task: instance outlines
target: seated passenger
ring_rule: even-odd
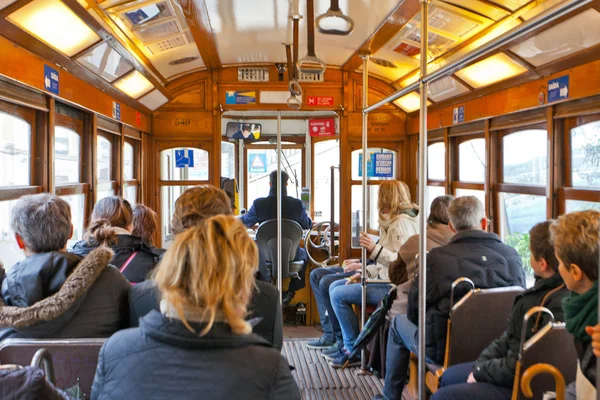
[[[146,280],[150,271],[154,268],[163,251],[145,243],[140,236],[132,236],[133,224],[133,211],[128,201],[118,196],[111,196],[99,200],[94,207],[91,217],[91,221],[83,239],[75,244],[71,252],[83,257],[99,246],[106,245],[114,251],[114,256],[111,261],[131,283],[136,283]]]
[[[154,252],[162,255],[166,250],[157,248],[153,246],[154,236],[158,230],[158,218],[156,213],[150,208],[142,204],[138,204],[133,207],[132,218],[132,236],[140,237],[143,243],[150,247]]]
[[[511,400],[519,349],[524,315],[535,306],[545,307],[552,312],[556,321],[563,321],[562,301],[569,294],[558,271],[558,263],[550,238],[550,227],[552,220],[535,225],[530,231],[530,262],[536,277],[535,285],[517,297],[509,318],[508,329],[482,352],[477,361],[453,366],[444,372],[441,379],[441,389],[436,392],[432,400],[455,400],[484,398],[492,400]],[[540,318],[532,319],[531,328],[527,330],[526,341],[548,322],[544,314],[540,314]]]
[[[571,213],[560,217],[551,227],[552,238],[559,263],[559,271],[567,287],[572,293],[563,303],[566,328],[574,337],[575,345],[579,360],[576,380],[568,387],[566,399],[596,399],[596,358],[593,353],[592,339],[589,334],[594,332],[591,327],[598,323],[598,280],[600,236],[600,212],[590,210]]]
[[[244,224],[250,228],[265,221],[277,218],[277,171],[270,172],[270,189],[268,197],[256,199],[248,212],[241,217]],[[287,195],[287,186],[289,178],[287,172],[281,171],[282,197],[282,218],[294,220],[299,223],[303,229],[310,229],[312,226],[312,221],[308,216],[305,208],[301,201],[293,197]],[[295,292],[305,287],[305,272],[308,265],[308,257],[305,249],[299,246],[294,261],[304,261],[304,267],[299,273],[300,279],[291,279],[288,289],[282,301],[284,305],[289,304],[295,295]]]
[[[155,273],[154,279],[161,294],[160,311],[154,310],[140,320],[140,327],[120,331],[106,341],[100,352],[91,398],[95,400],[116,399],[276,399],[287,400],[300,399],[299,389],[291,373],[286,359],[264,339],[251,333],[253,329],[245,319],[248,302],[255,284],[254,274],[258,260],[257,247],[240,222],[232,216],[220,215],[206,219],[177,235],[171,247],[165,254]]]
[[[84,259],[77,255],[66,252],[67,242],[72,235],[71,212],[68,202],[49,193],[21,197],[12,210],[11,225],[18,245],[27,257],[6,272],[0,268],[1,293],[0,302],[0,329],[0,340],[10,337],[25,338],[74,338],[107,337],[127,325],[127,294],[130,284],[115,267],[108,265],[113,253],[109,249],[101,248],[94,250]]]
[[[471,279],[477,288],[488,288],[514,286],[525,287],[525,278],[520,256],[515,249],[502,243],[501,239],[495,234],[486,232],[488,221],[485,215],[483,203],[474,196],[464,196],[452,201],[449,208],[450,226],[456,233],[449,244],[432,249],[427,256],[427,295],[426,358],[428,363],[442,364],[444,357],[450,301],[451,285],[457,279],[463,277]],[[400,399],[408,376],[409,352],[418,353],[418,279],[414,279],[408,301],[407,315],[401,314],[395,317],[390,325],[386,355],[386,371],[384,391],[384,398],[389,400]],[[460,298],[460,293],[454,294]]]
[[[418,206],[411,202],[410,192],[407,185],[400,181],[384,181],[379,187],[378,201],[380,236],[379,243],[375,243],[371,237],[365,233],[361,231],[360,244],[366,248],[368,257],[375,263],[366,267],[367,278],[389,281],[388,268],[391,262],[395,261],[401,247],[410,237],[418,232]],[[360,281],[360,271],[348,280],[338,280],[332,283],[329,288],[330,303],[326,304],[333,312],[329,311],[329,320],[335,332],[339,329],[343,338],[343,348],[334,349],[324,355],[336,369],[343,366],[348,362],[347,366],[354,366],[360,364],[358,356],[350,360],[348,357],[360,332],[358,320],[351,305],[356,304],[361,304],[361,285],[351,284]],[[387,283],[375,283],[369,285],[367,292],[367,305],[376,306],[385,294],[389,292],[391,285]]]
[[[231,215],[232,213],[228,197],[224,191],[211,185],[203,185],[188,189],[177,199],[171,225],[171,232],[175,237],[189,228],[202,224],[206,218],[217,215]],[[283,339],[282,313],[277,289],[271,284],[257,280],[255,289],[250,300],[248,319],[254,319],[254,333],[264,338],[280,350],[282,349]],[[130,323],[132,327],[137,327],[139,318],[144,316],[154,309],[159,310],[160,295],[153,280],[149,280],[131,288],[130,295]]]

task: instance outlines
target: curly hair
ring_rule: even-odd
[[[600,239],[600,212],[593,210],[587,210],[567,214],[561,216],[550,226],[551,238],[553,242],[557,257],[563,262],[566,269],[569,270],[572,264],[577,265],[592,282],[598,280],[598,271]]]
[[[232,215],[231,201],[225,191],[212,185],[200,185],[186,190],[177,200],[175,204],[175,208],[171,223],[171,232],[176,235],[190,228],[199,224],[204,220],[215,215]]]

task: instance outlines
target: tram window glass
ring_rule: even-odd
[[[485,139],[481,138],[476,139],[472,139],[459,144],[458,148],[459,168],[459,180],[463,182],[467,182],[484,183],[485,177],[485,162],[486,158],[485,147]]]
[[[362,185],[353,185],[351,191],[352,200],[351,204],[352,216],[352,247],[355,248],[359,247],[357,238],[359,230],[357,230],[357,227],[362,227]],[[367,216],[367,231],[379,231],[379,216],[377,208],[379,185],[368,185],[367,190],[369,201]]]
[[[221,177],[226,178],[235,179],[236,177],[235,164],[236,166],[235,148],[235,144],[225,141],[221,141]]]
[[[61,198],[68,202],[70,206],[71,210],[71,220],[73,227],[73,234],[72,238],[68,241],[67,245],[70,249],[78,240],[82,240],[84,231],[85,211],[85,194],[75,194],[71,195],[60,196]]]
[[[73,130],[62,126],[55,126],[54,154],[55,161],[54,176],[56,185],[71,183],[80,183],[80,177],[81,140],[79,134]]]
[[[428,146],[428,179],[433,180],[444,181],[446,176],[445,171],[445,145],[442,141]]]
[[[600,188],[600,120],[582,125],[572,129],[570,133],[571,157],[571,174],[573,187],[590,188]]]
[[[126,186],[124,190],[124,194],[123,198],[129,201],[132,206],[136,204],[137,204],[137,186]]]
[[[97,140],[97,180],[98,188],[96,200],[97,201],[101,199],[115,194],[113,188],[111,181],[112,173],[111,163],[112,155],[112,142],[103,136],[98,135]]]
[[[126,142],[124,145],[124,180],[134,180],[134,148],[132,144]]]
[[[171,231],[171,219],[173,215],[176,200],[191,186],[161,186],[161,232],[162,248],[168,248],[171,244],[174,238]]]
[[[591,210],[595,210],[600,211],[600,202],[595,202],[575,200],[566,200],[566,213],[569,213],[577,211]]]
[[[533,272],[530,265],[529,256],[529,230],[536,224],[547,220],[546,210],[547,202],[545,196],[510,193],[500,193],[499,197],[500,215],[501,219],[500,224],[500,233],[503,241],[507,244],[515,248],[521,257],[525,271],[528,276],[533,276]]]
[[[396,171],[398,163],[398,157],[396,152],[388,149],[382,148],[368,148],[367,151],[369,155],[376,153],[382,153],[393,154],[392,176],[388,177],[368,176],[368,180],[372,181],[383,180],[391,180],[396,179]],[[359,174],[361,167],[360,167],[362,150],[356,150],[351,153],[352,171],[352,180],[359,181],[357,180],[362,180],[362,176]],[[367,169],[370,168],[368,163]]]
[[[0,112],[0,171],[0,187],[21,186],[28,186],[31,182],[30,178],[31,164],[31,125],[22,119],[6,113]]]
[[[481,190],[477,190],[465,189],[457,188],[456,191],[456,197],[469,196],[473,196],[477,197],[485,206],[485,192]]]
[[[8,269],[18,262],[24,259],[25,257],[24,253],[19,249],[10,226],[11,214],[13,208],[18,200],[5,201],[0,201],[0,254],[5,268]]]
[[[197,181],[208,181],[209,177],[209,154],[206,150],[195,148],[171,148],[160,152],[161,168],[160,179],[171,181],[184,181],[188,180]],[[192,158],[189,157],[191,150]],[[180,159],[176,159],[179,155]]]
[[[503,137],[503,182],[508,183],[535,185],[545,185],[547,181],[547,131],[542,129],[530,129],[508,134]]]
[[[432,200],[433,201],[436,197],[445,195],[445,188],[442,186],[427,186],[428,194],[427,205],[427,209],[426,211],[429,216]]]
[[[340,166],[340,149],[339,140],[328,140],[314,143],[314,165],[313,169],[314,185],[312,192],[314,208],[314,222],[331,221],[331,166]],[[338,224],[340,221],[340,196],[339,192],[340,184],[340,180],[339,169],[336,169],[334,177],[335,181],[334,193],[335,205],[335,212],[334,219]]]
[[[254,149],[248,148],[247,153],[247,163],[246,167],[248,184],[246,185],[247,197],[247,208],[249,208],[257,198],[267,197],[270,189],[269,182],[269,175],[273,170],[277,170],[277,151],[274,149]],[[289,177],[287,188],[287,195],[296,198],[300,199],[301,193],[304,164],[304,159],[302,149],[299,147],[295,148],[285,148],[281,151],[285,157],[282,156],[282,171],[285,171]],[[266,168],[260,165],[266,160]],[[260,169],[261,172],[252,172]]]

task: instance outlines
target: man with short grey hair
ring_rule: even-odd
[[[10,337],[49,338],[107,337],[118,330],[127,326],[128,318],[127,295],[130,284],[115,267],[108,265],[113,252],[106,248],[97,249],[85,258],[66,252],[67,242],[73,234],[70,206],[66,201],[54,195],[44,193],[22,197],[12,209],[11,225],[17,244],[27,257],[12,267],[7,273],[0,267],[0,340]]]
[[[488,224],[483,203],[473,195],[454,199],[449,205],[450,227],[456,234],[447,245],[432,249],[427,256],[427,308],[426,315],[427,327],[426,359],[428,363],[443,364],[452,284],[457,279],[463,277],[469,278],[478,289],[514,286],[525,287],[525,277],[520,256],[513,248],[504,244],[496,234],[487,232]],[[401,399],[408,374],[409,356],[411,352],[418,354],[418,279],[414,279],[409,298],[407,314],[396,316],[390,325],[386,355],[386,370],[384,394],[375,398],[390,400]],[[456,297],[460,298],[462,293],[457,293]]]

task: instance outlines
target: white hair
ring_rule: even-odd
[[[457,232],[469,230],[481,230],[481,226],[480,221],[485,218],[485,212],[483,203],[476,196],[465,196],[454,199],[450,204],[448,211],[452,225]]]

